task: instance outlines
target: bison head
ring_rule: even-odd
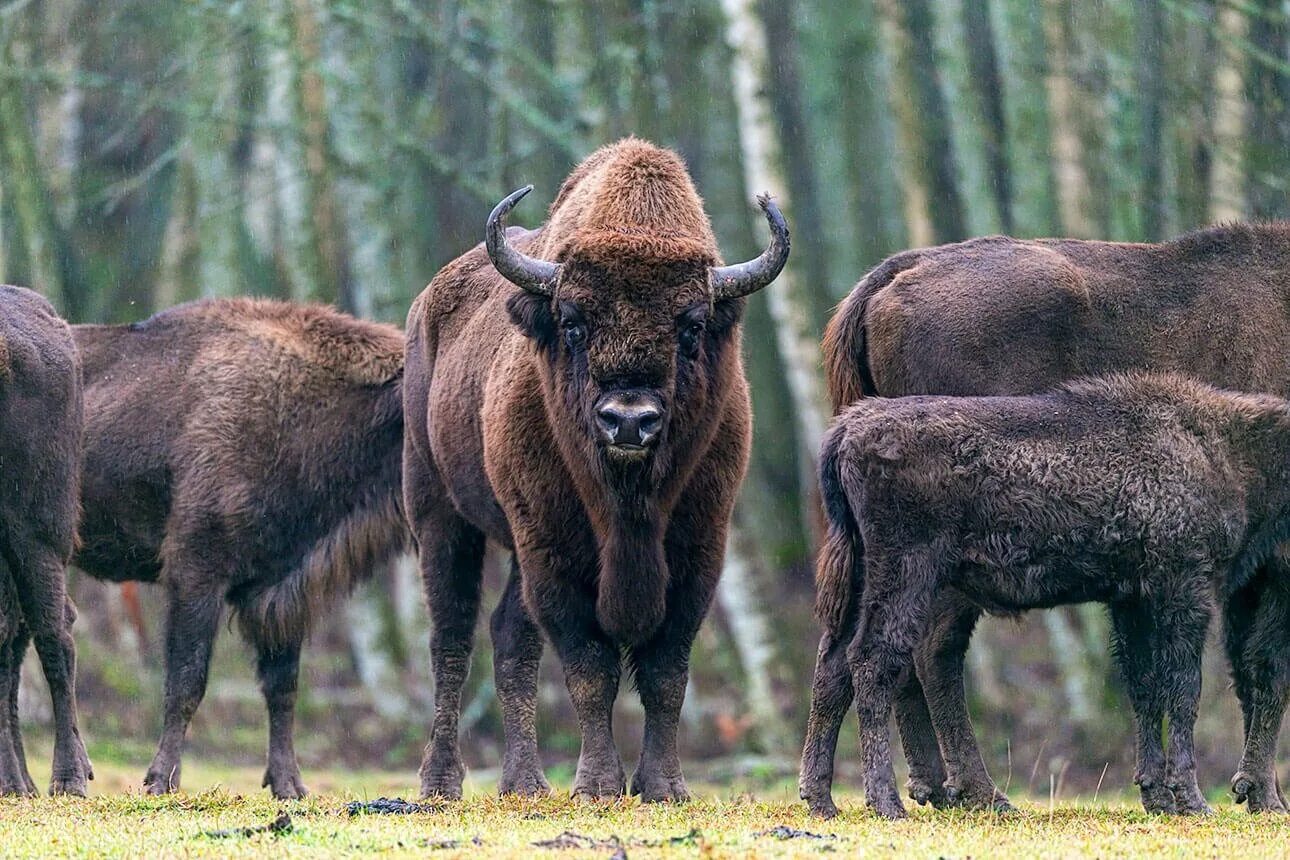
[[[607,466],[627,468],[652,461],[668,440],[675,421],[706,402],[713,379],[712,367],[739,316],[740,298],[767,286],[783,268],[789,252],[789,233],[778,207],[765,195],[758,199],[771,227],[772,243],[757,259],[736,265],[718,266],[708,243],[681,235],[602,230],[578,239],[558,264],[524,255],[508,243],[502,219],[533,187],[528,185],[499,202],[487,221],[487,250],[498,272],[524,290],[511,298],[508,307],[515,324],[543,351],[567,413],[580,425],[584,438],[595,441]]]

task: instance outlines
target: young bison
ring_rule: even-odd
[[[415,302],[408,317],[405,472],[406,508],[417,538],[434,631],[435,723],[421,768],[422,794],[460,797],[463,777],[457,732],[460,703],[480,597],[481,560],[486,536],[514,551],[517,562],[492,622],[496,678],[507,742],[500,787],[503,792],[546,792],[533,725],[541,624],[558,651],[582,731],[573,794],[596,797],[622,794],[625,774],[610,730],[625,648],[645,712],[644,740],[631,789],[648,802],[687,797],[675,745],[692,641],[707,611],[720,572],[729,518],[747,462],[751,415],[739,350],[743,297],[770,284],[788,258],[788,231],[774,203],[760,201],[773,231],[772,246],[753,262],[722,267],[707,216],[682,161],[673,153],[631,138],[596,151],[565,181],[541,230],[505,232],[501,220],[529,188],[503,199],[487,221],[486,243],[444,267]]]
[[[1147,809],[1175,808],[1184,814],[1209,810],[1196,784],[1192,734],[1200,688],[1201,656],[1214,594],[1223,600],[1240,590],[1290,533],[1290,403],[1270,396],[1226,393],[1174,375],[1125,375],[1070,383],[1049,394],[1024,397],[870,399],[844,410],[824,442],[820,477],[830,531],[818,565],[819,608],[832,634],[848,641],[847,657],[858,702],[866,801],[886,818],[903,816],[888,749],[887,722],[897,685],[912,664],[943,594],[965,597],[982,610],[1004,614],[1093,600],[1109,605],[1117,655],[1136,714],[1138,783]],[[1161,719],[1168,718],[1168,758],[1161,743]],[[813,808],[832,807],[826,795],[810,797]],[[950,772],[960,765],[946,754]]]
[[[84,795],[93,773],[78,730],[75,690],[75,651],[70,629],[75,614],[66,596],[65,569],[75,543],[82,425],[82,399],[79,361],[68,327],[45,300],[30,290],[0,284],[0,794],[35,794],[35,787],[27,769],[18,720],[17,702],[21,665],[29,640],[34,640],[53,702],[55,741],[50,792]]]
[[[292,745],[293,715],[302,642],[332,596],[343,594],[408,543],[400,503],[403,339],[396,328],[357,320],[325,307],[252,300],[223,300],[181,305],[129,326],[78,326],[74,333],[83,355],[86,385],[86,440],[81,549],[74,562],[102,580],[160,582],[168,593],[164,732],[144,781],[154,795],[178,788],[183,737],[205,691],[211,651],[224,604],[229,604],[257,655],[257,668],[269,715],[268,764],[264,781],[276,797],[291,798],[305,795]]]
[[[830,392],[838,411],[862,396],[953,395],[1012,395],[1044,392],[1072,378],[1135,370],[1178,372],[1222,388],[1290,396],[1290,222],[1214,226],[1159,244],[992,237],[900,253],[883,262],[862,279],[831,320],[824,345]],[[1006,807],[1007,801],[986,772],[968,718],[963,692],[963,658],[980,611],[969,601],[946,596],[924,647],[927,694],[912,673],[897,693],[896,714],[910,774],[910,796],[922,803]],[[1271,763],[1281,718],[1252,712],[1258,682],[1246,665],[1246,656],[1290,650],[1290,630],[1282,630],[1280,597],[1268,590],[1277,577],[1266,569],[1224,607],[1226,647],[1245,724],[1248,752],[1265,758],[1257,773],[1274,775],[1266,786],[1238,773],[1232,788],[1252,811],[1285,811]],[[809,732],[814,739],[834,739],[853,697],[849,682],[815,686]],[[845,679],[845,646],[825,632],[819,647],[819,676]],[[827,786],[833,751],[810,748],[803,759],[803,786]],[[940,747],[954,745],[950,756],[971,766],[955,774],[946,774]],[[946,729],[934,732],[928,706]]]

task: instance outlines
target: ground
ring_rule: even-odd
[[[644,807],[632,800],[600,804],[574,804],[564,794],[535,802],[495,799],[487,785],[470,785],[466,801],[408,815],[348,814],[347,804],[385,797],[415,798],[415,774],[308,772],[305,779],[316,793],[306,801],[278,804],[260,787],[258,768],[216,768],[198,760],[185,763],[186,792],[167,798],[142,797],[136,788],[144,765],[116,763],[99,757],[90,799],[0,799],[0,854],[6,857],[129,856],[168,857],[324,857],[376,855],[391,857],[481,858],[511,856],[564,858],[795,857],[839,856],[968,858],[975,857],[1283,857],[1290,842],[1290,818],[1255,817],[1217,797],[1218,815],[1202,821],[1149,817],[1124,799],[1021,802],[1021,811],[1007,817],[915,810],[908,821],[888,824],[868,814],[856,794],[839,794],[842,816],[828,823],[811,819],[789,785],[751,795],[698,785],[697,801],[684,806]],[[38,783],[47,779],[47,768],[33,767]],[[49,760],[33,754],[33,766]]]

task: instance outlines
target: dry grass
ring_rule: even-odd
[[[754,796],[701,788],[696,801],[684,806],[643,807],[633,800],[599,804],[574,803],[561,795],[535,802],[498,799],[478,788],[466,801],[411,815],[348,815],[346,803],[384,796],[415,797],[414,774],[307,773],[316,794],[306,801],[278,804],[258,787],[258,770],[201,768],[195,761],[184,778],[191,791],[163,799],[140,796],[135,788],[143,767],[100,763],[90,799],[0,799],[0,854],[12,857],[176,857],[381,856],[398,857],[611,857],[621,848],[627,857],[814,857],[818,856],[929,857],[1284,857],[1290,845],[1290,819],[1251,816],[1227,803],[1207,820],[1155,819],[1123,800],[1093,804],[1022,802],[1020,812],[1006,817],[915,810],[908,821],[892,824],[871,817],[854,794],[841,797],[842,815],[831,823],[811,820],[788,786]],[[268,825],[283,811],[291,817],[290,831],[212,836],[211,832]],[[772,831],[779,826],[815,833],[785,838]],[[536,846],[564,835],[565,848]]]

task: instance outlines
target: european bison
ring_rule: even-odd
[[[789,233],[775,204],[760,198],[774,239],[754,262],[722,267],[706,213],[681,160],[670,151],[630,138],[596,151],[565,180],[542,229],[504,231],[501,220],[529,188],[504,198],[487,220],[487,242],[446,266],[414,303],[408,318],[404,503],[418,541],[433,630],[436,717],[421,769],[422,794],[460,798],[463,775],[458,739],[458,716],[480,595],[481,558],[486,537],[514,551],[516,563],[492,623],[497,691],[504,715],[506,746],[500,790],[528,794],[548,791],[537,753],[534,719],[537,671],[542,645],[535,618],[556,646],[580,724],[582,743],[573,789],[575,796],[621,795],[625,777],[609,726],[625,648],[646,714],[642,751],[631,789],[649,802],[687,797],[675,746],[692,640],[709,605],[722,563],[728,521],[748,455],[751,413],[739,349],[743,297],[770,284],[787,260]]]
[[[403,340],[396,328],[357,320],[325,307],[242,299],[206,301],[175,307],[131,326],[76,326],[74,333],[83,356],[86,385],[86,441],[81,548],[74,563],[102,580],[160,582],[168,592],[164,734],[144,780],[149,793],[165,793],[179,786],[181,753],[187,727],[205,691],[211,650],[225,602],[230,605],[257,656],[257,668],[269,715],[269,753],[264,783],[279,798],[305,795],[294,753],[292,727],[301,644],[330,597],[344,593],[409,542],[400,504]]]
[[[1290,396],[1290,223],[1214,226],[1159,245],[993,237],[894,255],[868,274],[841,305],[829,325],[824,346],[831,395],[837,410],[863,396],[1024,394],[1045,391],[1073,377],[1136,369],[1181,372],[1223,388]],[[920,660],[944,699],[930,704],[962,769],[947,775],[919,679],[911,674],[897,695],[896,712],[910,773],[910,795],[920,802],[1007,806],[1007,801],[987,775],[968,722],[962,691],[963,656],[980,611],[969,602],[945,600]],[[1273,780],[1272,754],[1281,714],[1254,716],[1255,681],[1248,661],[1269,662],[1278,651],[1290,654],[1290,633],[1280,636],[1280,607],[1268,605],[1269,618],[1260,618],[1262,604],[1277,601],[1265,572],[1225,606],[1226,645],[1245,719],[1248,753],[1260,758],[1254,782],[1237,780],[1238,800],[1248,797],[1251,809],[1284,809]],[[818,812],[828,812],[833,746],[853,693],[843,667],[849,633],[827,629],[821,641],[801,782],[803,795]],[[1275,679],[1277,690],[1290,684],[1289,665]],[[840,678],[836,687],[821,683],[823,677]]]
[[[70,630],[75,615],[66,593],[65,569],[76,540],[82,421],[81,370],[69,329],[46,300],[30,290],[0,284],[0,794],[36,794],[36,789],[26,767],[17,709],[21,665],[30,640],[34,640],[53,702],[55,741],[50,792],[84,796],[93,772],[78,731],[75,689],[75,649]]]
[[[1201,684],[1201,659],[1214,593],[1224,596],[1240,590],[1290,533],[1290,403],[1272,396],[1225,393],[1180,376],[1126,375],[1068,383],[1051,394],[1014,397],[864,399],[842,412],[821,448],[821,485],[830,529],[819,563],[820,604],[829,609],[836,628],[857,630],[846,651],[858,703],[866,802],[887,818],[903,817],[887,744],[887,723],[898,679],[909,670],[940,595],[949,592],[987,611],[1006,613],[1091,600],[1109,604],[1117,655],[1136,714],[1138,777],[1146,807],[1192,813],[1209,811],[1196,781],[1192,736]],[[1168,759],[1162,747],[1162,719],[1168,719]]]

